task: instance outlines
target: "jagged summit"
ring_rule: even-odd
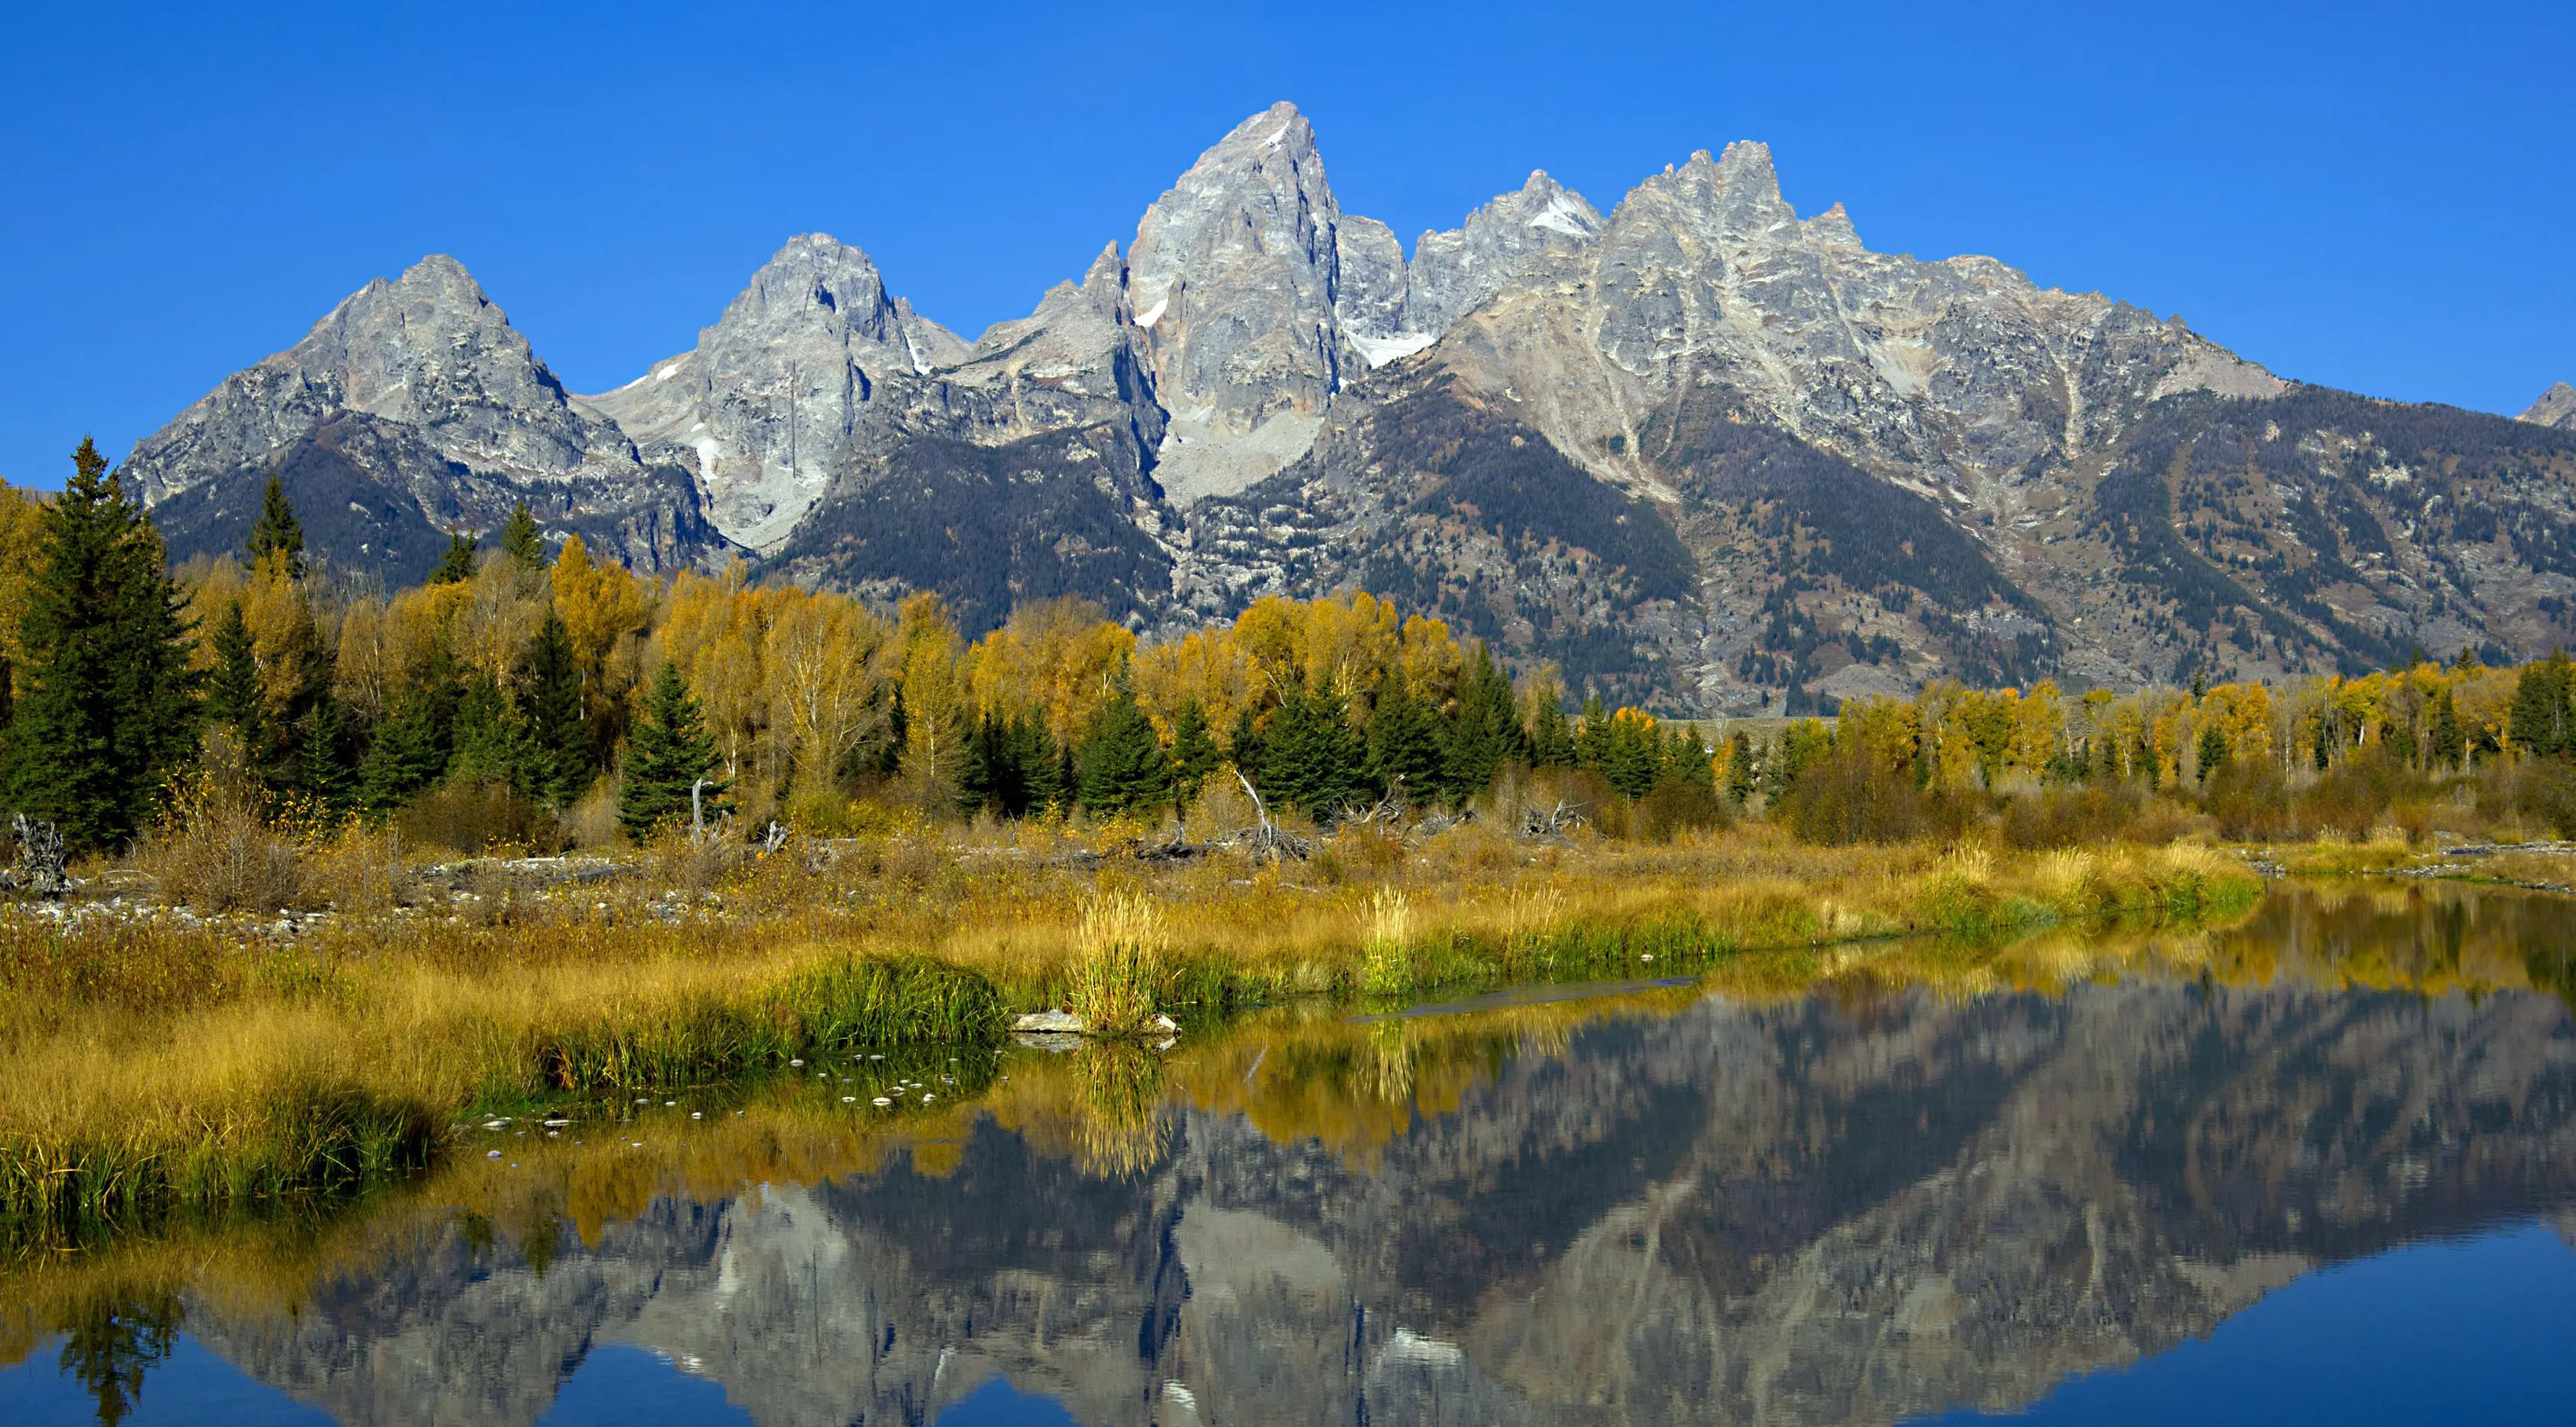
[[[1645,176],[1607,214],[1542,171],[1407,247],[1386,224],[1342,209],[1307,115],[1282,102],[1236,123],[1144,208],[1128,245],[1100,233],[1080,274],[970,341],[917,313],[862,249],[818,231],[787,239],[693,342],[614,391],[571,399],[460,263],[436,256],[349,295],[292,348],[235,375],[138,448],[130,466],[182,552],[236,547],[259,482],[281,470],[303,506],[352,512],[315,539],[397,573],[434,556],[448,524],[488,530],[523,497],[551,524],[653,569],[756,553],[773,574],[887,595],[931,587],[977,621],[1046,594],[1085,595],[1145,629],[1226,616],[1259,596],[1369,587],[1490,640],[1508,659],[1557,661],[1577,689],[1699,713],[1801,708],[1947,676],[2121,686],[2170,677],[2184,664],[2253,674],[2384,663],[2406,644],[2543,649],[2566,638],[2554,612],[2576,589],[2557,552],[2576,543],[2576,388],[2554,386],[2509,441],[2466,418],[2298,389],[2184,326],[2100,294],[2048,290],[1994,257],[1915,258],[1869,251],[1839,203],[1803,218],[1783,196],[1772,150],[1743,139]]]
[[[2520,416],[2521,421],[2563,429],[2576,429],[2576,385],[2560,382],[2553,385]]]

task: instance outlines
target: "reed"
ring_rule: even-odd
[[[1014,1010],[1069,1004],[1100,1030],[1130,1036],[1166,1011],[1196,1024],[1305,997],[1386,999],[1492,988],[1516,982],[1759,973],[1795,981],[1805,952],[1928,931],[1968,939],[2107,917],[2215,916],[2252,904],[2260,885],[2232,856],[2186,847],[2036,855],[1917,846],[1817,849],[1754,827],[1654,847],[1582,842],[1535,845],[1473,826],[1415,845],[1366,834],[1332,861],[1266,868],[1220,857],[1168,868],[1121,857],[1101,866],[1035,829],[941,841],[910,827],[808,859],[780,856],[721,871],[649,855],[614,883],[545,886],[510,868],[465,868],[426,882],[390,842],[347,847],[348,911],[292,938],[260,918],[187,925],[159,912],[61,922],[0,906],[0,1229],[59,1239],[191,1207],[311,1201],[362,1192],[442,1158],[472,1118],[584,1097],[670,1091],[783,1072],[791,1061],[876,1047],[990,1047]]]
[[[1070,1005],[1095,1037],[1131,1037],[1145,1032],[1156,1015],[1156,995],[1168,933],[1165,918],[1157,903],[1139,892],[1105,891],[1083,901],[1074,932],[1079,956],[1073,971]]]

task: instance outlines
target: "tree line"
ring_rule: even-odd
[[[591,556],[577,536],[552,544],[523,508],[485,545],[461,531],[426,584],[372,592],[308,567],[297,515],[274,481],[245,551],[171,571],[149,516],[87,442],[61,495],[0,499],[0,773],[13,808],[56,823],[76,849],[117,850],[150,825],[178,783],[219,761],[281,805],[331,817],[382,818],[455,787],[499,790],[536,811],[588,809],[638,839],[669,823],[740,817],[822,829],[848,825],[865,807],[903,805],[933,817],[1159,819],[1238,779],[1274,810],[1330,821],[1391,798],[1417,808],[1471,806],[1508,777],[1546,773],[1620,826],[1667,831],[1776,807],[1842,779],[1860,804],[1893,787],[1934,793],[2080,785],[2206,793],[2227,769],[2309,779],[2362,756],[2434,776],[2576,751],[2576,673],[2563,656],[2511,669],[2427,661],[2357,678],[2065,695],[2052,685],[1984,690],[1939,681],[1912,697],[1847,704],[1840,718],[1722,729],[1569,699],[1551,666],[1506,670],[1485,645],[1365,592],[1257,602],[1230,624],[1147,640],[1078,599],[1031,602],[970,644],[935,594],[891,602],[751,580],[746,568],[652,580]]]

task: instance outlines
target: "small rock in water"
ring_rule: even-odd
[[[487,1159],[498,1160],[503,1156],[498,1149],[487,1152]]]
[[[792,1059],[789,1063],[792,1067],[801,1067],[806,1063],[801,1059]]]
[[[1018,1016],[1013,1025],[1014,1031],[1028,1033],[1061,1033],[1084,1034],[1087,1029],[1085,1022],[1078,1016],[1066,1011],[1052,1009]]]
[[[894,1102],[888,1097],[881,1096],[874,1098],[872,1103],[881,1107],[891,1106]]]

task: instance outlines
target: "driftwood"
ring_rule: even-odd
[[[1542,837],[1566,836],[1588,825],[1577,808],[1560,801],[1551,808],[1544,809],[1531,805],[1522,809],[1521,829],[1523,836]]]
[[[9,878],[15,890],[41,896],[60,896],[70,889],[64,843],[56,824],[31,819],[19,812],[13,820],[18,853]]]
[[[1238,769],[1236,775],[1253,804],[1259,823],[1258,827],[1237,836],[1232,841],[1248,850],[1255,861],[1305,860],[1313,850],[1308,842],[1277,827],[1268,816],[1265,802],[1246,776]]]

